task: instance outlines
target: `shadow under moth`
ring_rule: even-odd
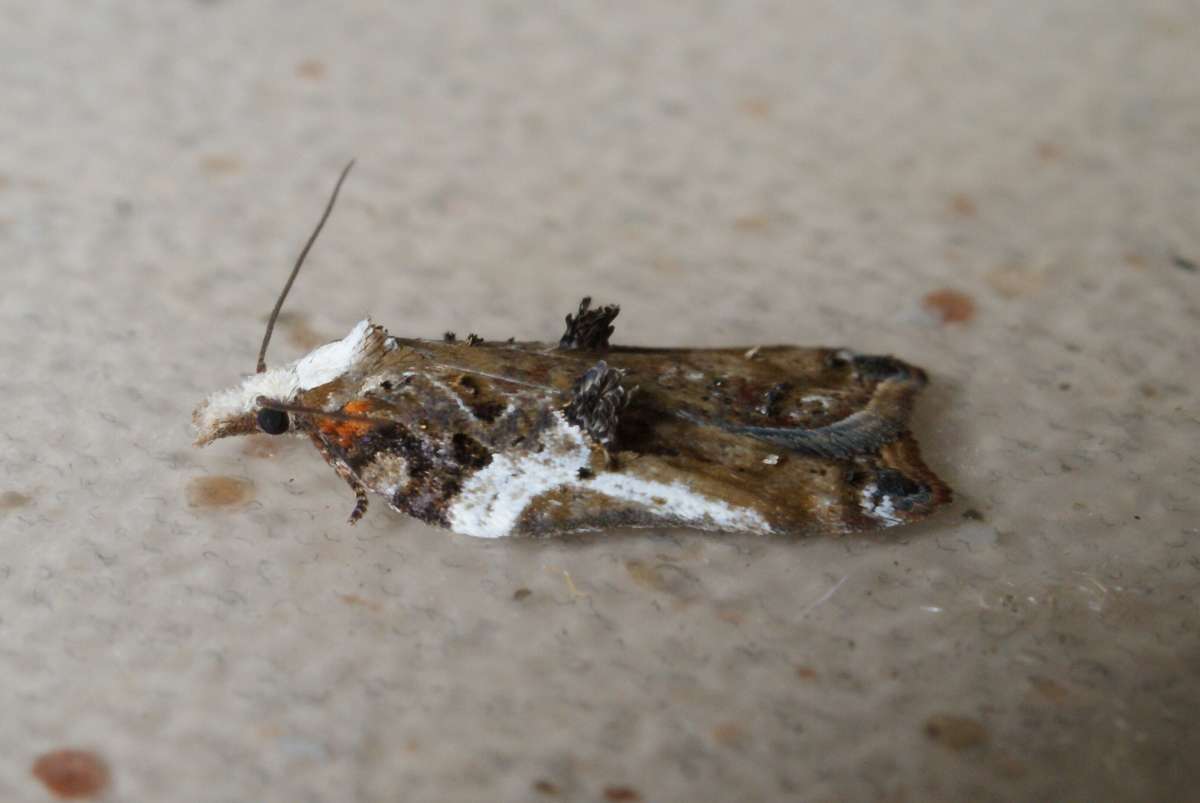
[[[490,341],[476,337],[427,339],[397,338],[366,318],[341,340],[321,346],[293,363],[267,369],[265,354],[278,313],[308,252],[327,220],[352,163],[345,168],[274,307],[260,349],[256,373],[203,401],[193,414],[200,446],[222,437],[260,432],[306,436],[356,494],[351,524],[366,512],[369,492],[382,496],[393,509],[470,536],[547,535],[615,527],[685,527],[728,532],[838,534],[916,522],[951,500],[951,491],[922,461],[908,424],[914,397],[927,381],[924,371],[892,357],[862,355],[843,349],[782,346],[710,349],[625,347],[609,345],[618,308],[582,301],[557,343]]]

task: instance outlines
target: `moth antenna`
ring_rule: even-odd
[[[285,300],[310,250],[325,224],[331,213],[343,183],[356,160],[351,159],[341,172],[322,215],[303,248],[280,294],[269,317],[257,360],[256,373],[263,373],[266,369],[265,356],[275,324]]]
[[[379,417],[373,417],[336,411],[327,411],[311,407],[273,400],[263,396],[256,397],[256,403],[260,408],[324,418],[341,421],[377,423],[390,421],[390,419]]]

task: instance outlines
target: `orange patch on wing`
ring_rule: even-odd
[[[321,431],[331,438],[336,439],[342,447],[348,447],[358,438],[365,436],[376,424],[365,421],[349,421],[333,419],[322,419],[319,424]],[[373,408],[372,402],[365,400],[355,400],[348,403],[342,407],[341,412],[351,415],[367,415]]]

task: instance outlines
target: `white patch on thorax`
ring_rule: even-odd
[[[490,464],[467,479],[460,494],[448,511],[451,530],[465,535],[492,538],[510,535],[525,509],[539,496],[560,487],[569,487],[591,490],[619,500],[660,509],[664,516],[677,519],[682,525],[708,529],[733,530],[768,533],[772,528],[756,510],[732,507],[725,502],[698,494],[681,482],[663,483],[621,473],[605,472],[589,479],[579,479],[579,470],[589,466],[592,449],[579,428],[566,421],[561,412],[555,412],[556,426],[543,438],[542,451],[512,456],[497,452]]]
[[[295,363],[294,370],[300,390],[309,390],[331,381],[348,372],[362,356],[362,351],[371,327],[369,319],[363,319],[343,339],[329,343],[315,349]]]
[[[903,520],[898,516],[890,495],[883,495],[876,503],[875,498],[878,492],[878,487],[873,483],[863,487],[860,493],[860,506],[868,516],[881,522],[886,527],[902,524]]]

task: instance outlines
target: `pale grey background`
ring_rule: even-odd
[[[1194,2],[677,2],[673,3],[199,2],[22,3],[0,3],[0,378],[5,418],[0,430],[0,797],[36,801],[48,795],[28,771],[37,754],[67,745],[94,749],[112,769],[111,801],[183,801],[766,800],[1163,799],[1196,795],[1200,692],[1197,351],[1200,341],[1200,275],[1173,257],[1200,260],[1200,14]],[[287,360],[370,314],[399,334],[554,337],[581,294],[623,304],[616,340],[644,344],[818,343],[900,355],[932,371],[915,423],[928,460],[959,492],[955,506],[928,524],[884,535],[798,542],[653,531],[548,542],[482,542],[430,529],[376,506],[357,529],[344,525],[353,497],[307,444],[250,441],[192,450],[189,411],[202,396],[251,370],[265,313],[344,160],[361,160],[295,294],[271,357]],[[195,480],[224,474],[246,482],[244,503],[194,507]],[[946,288],[974,299],[973,319],[944,325],[921,307],[925,294]],[[926,723],[944,715],[965,720],[932,739]]]

